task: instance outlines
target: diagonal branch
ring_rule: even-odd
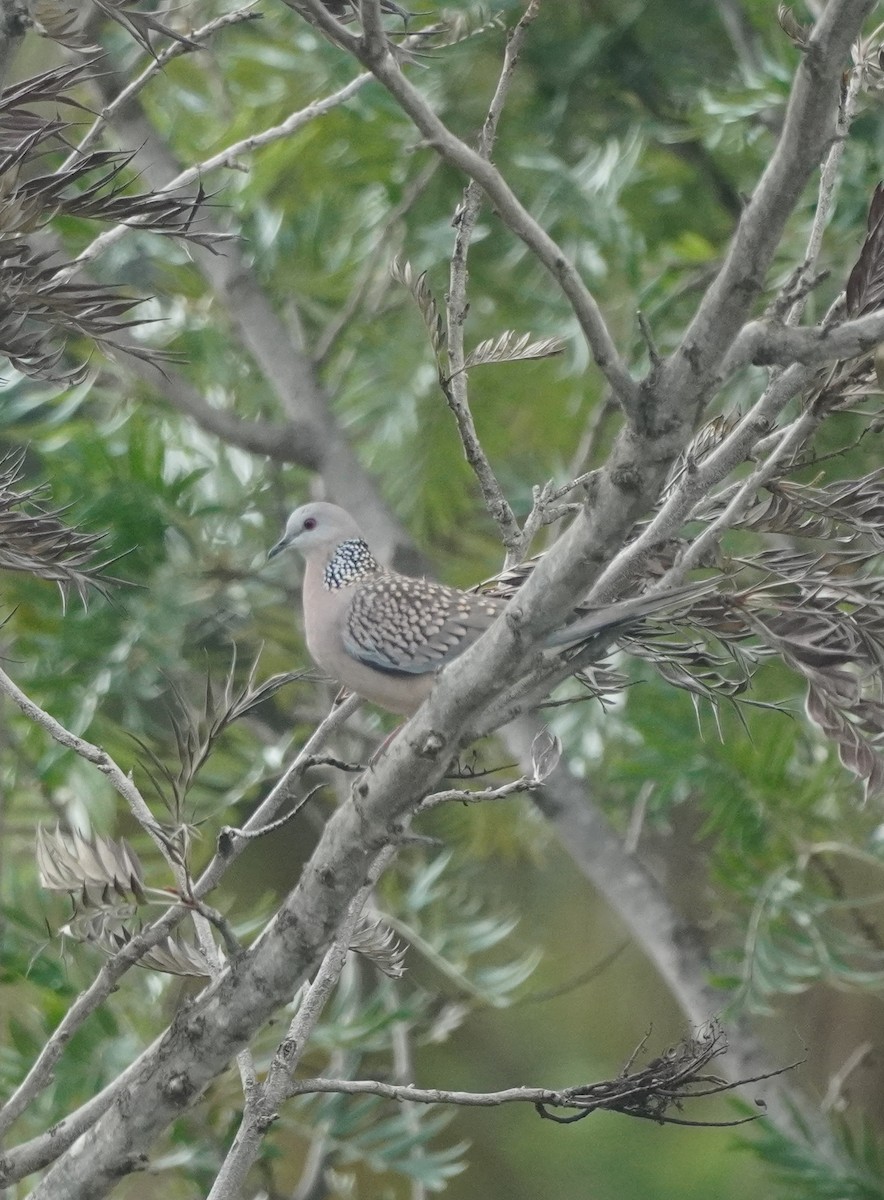
[[[661,367],[655,389],[660,396],[680,395],[687,406],[699,404],[720,379],[722,363],[764,283],[765,276],[785,226],[809,178],[834,136],[844,62],[875,0],[830,0],[810,35],[795,77],[780,138],[738,225],[723,266],[703,298],[678,348]]]
[[[287,4],[320,28],[335,42],[363,63],[388,90],[440,157],[466,174],[482,188],[506,226],[523,241],[558,283],[571,304],[595,361],[608,380],[617,399],[629,414],[635,413],[639,400],[639,388],[622,361],[596,301],[563,250],[528,213],[495,167],[448,129],[420,93],[406,78],[386,44],[374,52],[332,17],[318,0],[283,0]]]
[[[51,1082],[53,1071],[71,1037],[114,991],[120,978],[152,948],[165,940],[173,930],[193,909],[179,903],[173,906],[148,928],[136,935],[104,965],[94,981],[77,999],[41,1051],[23,1082],[0,1111],[0,1131],[5,1130]],[[44,1134],[0,1157],[0,1188],[51,1163],[63,1153],[106,1111],[128,1079],[128,1069],[97,1096]],[[261,829],[295,796],[299,782],[330,735],[357,708],[358,700],[353,697],[333,709],[312,734],[283,776],[252,814],[242,830],[246,835]],[[230,866],[249,845],[249,839],[231,834],[223,837],[223,852],[219,849],[190,890],[190,897],[197,902],[216,887]]]
[[[524,555],[524,545],[517,521],[479,440],[469,403],[468,386],[464,348],[464,329],[469,307],[467,295],[469,248],[484,196],[475,179],[471,179],[464,192],[462,200],[454,219],[456,229],[455,244],[451,259],[446,310],[448,371],[442,387],[456,422],[466,458],[472,467],[481,488],[487,509],[497,524],[507,552],[507,561],[519,561]],[[478,151],[483,159],[490,162],[499,122],[525,34],[537,15],[540,0],[532,0],[520,21],[508,37],[501,74],[479,137]]]
[[[375,882],[392,860],[395,851],[389,846],[379,856],[372,869],[372,879],[360,891],[352,903],[308,990],[301,1000],[297,1013],[278,1047],[264,1081],[247,1102],[236,1138],[213,1184],[207,1200],[225,1200],[239,1196],[249,1170],[258,1157],[266,1132],[284,1101],[290,1094],[290,1078],[308,1046],[309,1039],[338,982],[349,952],[349,946]]]
[[[77,161],[96,141],[119,110],[134,98],[173,59],[198,49],[218,32],[233,25],[260,19],[262,14],[253,10],[258,0],[251,0],[241,8],[225,14],[190,32],[184,40],[176,41],[156,55],[146,68],[119,92],[113,100],[104,107],[72,153],[59,169],[63,171],[74,165]]]
[[[210,157],[181,171],[171,179],[156,189],[158,194],[175,192],[219,168],[237,169],[240,158],[276,141],[293,135],[312,121],[344,103],[359,91],[372,77],[364,72],[336,91],[292,113],[281,123],[233,143]],[[69,270],[89,264],[115,244],[141,222],[137,218],[117,225],[99,235],[79,254]]]

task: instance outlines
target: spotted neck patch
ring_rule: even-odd
[[[359,537],[340,542],[336,547],[324,570],[323,582],[326,589],[335,590],[375,574],[381,569],[371,553],[366,542]]]

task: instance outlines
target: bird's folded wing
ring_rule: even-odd
[[[343,632],[344,648],[351,657],[364,664],[388,673],[417,674],[432,673],[458,655],[486,629],[507,604],[503,599],[469,594],[425,580],[402,576],[389,572],[354,590]]]

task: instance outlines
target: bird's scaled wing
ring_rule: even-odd
[[[345,650],[355,660],[379,670],[392,673],[421,674],[431,673],[448,663],[476,640],[507,604],[503,599],[467,593],[422,579],[386,572],[355,590],[348,613],[343,636]]]

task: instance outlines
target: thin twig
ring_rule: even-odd
[[[154,925],[136,935],[104,964],[93,981],[70,1005],[61,1021],[44,1044],[25,1077],[0,1110],[0,1136],[4,1133],[52,1081],[54,1069],[73,1035],[116,989],[120,978],[150,950],[168,937],[176,926],[190,912],[186,906],[178,905],[168,910]],[[51,1140],[59,1154],[100,1116],[112,1102],[112,1094],[106,1091],[53,1128]],[[14,1154],[17,1161],[24,1160],[23,1176],[58,1157],[46,1144],[50,1135],[45,1134],[30,1143],[17,1147]],[[43,1148],[43,1154],[34,1152]]]
[[[800,280],[810,280],[815,273],[822,245],[823,236],[832,207],[839,169],[851,123],[855,114],[865,75],[865,65],[859,62],[849,74],[837,116],[834,140],[827,154],[821,171],[817,205],[809,237],[805,260],[800,273]],[[794,303],[785,319],[787,325],[797,325],[804,311],[810,291],[804,291]]]
[[[777,446],[740,486],[721,514],[700,533],[686,549],[670,572],[664,577],[663,586],[672,586],[680,582],[686,573],[703,562],[704,558],[719,542],[724,532],[734,527],[754,502],[758,489],[777,474],[782,464],[793,456],[817,427],[822,419],[821,415],[811,407],[798,420],[791,424],[788,430],[781,438]]]
[[[698,503],[705,499],[710,491],[747,458],[760,438],[768,433],[773,422],[791,398],[813,379],[814,367],[795,366],[787,370],[772,382],[749,412],[719,446],[698,464],[685,471],[681,480],[652,520],[639,535],[618,553],[601,576],[591,595],[592,603],[603,603],[615,597],[624,584],[641,569],[646,559],[660,543],[677,534]],[[672,575],[666,583],[670,587],[678,577]]]
[[[107,778],[116,792],[125,800],[132,815],[150,837],[173,872],[180,887],[186,883],[186,877],[181,874],[181,862],[171,851],[169,841],[156,821],[150,809],[130,775],[126,774],[108,753],[70,731],[26,695],[1,668],[0,671],[0,692],[8,696],[28,719],[42,729],[59,744],[95,766],[97,770]]]
[[[281,139],[295,134],[310,122],[346,102],[371,80],[372,75],[366,71],[338,90],[293,113],[281,123],[234,143],[199,163],[187,168],[163,186],[155,189],[157,194],[174,191],[193,183],[212,171],[220,168],[239,169],[241,157]],[[62,282],[82,267],[96,259],[140,223],[137,219],[130,222],[119,224],[99,235],[79,254],[70,267],[54,276]]]
[[[451,789],[431,794],[421,801],[415,810],[416,814],[420,814],[445,804],[458,802],[467,805],[499,800],[534,789],[542,784],[540,780],[523,776],[512,782],[498,787],[477,790]]]
[[[58,169],[58,173],[63,173],[72,167],[96,141],[104,129],[122,107],[140,93],[153,77],[160,73],[169,61],[200,48],[192,43],[204,42],[221,29],[237,24],[262,19],[262,14],[253,10],[258,0],[251,0],[242,8],[225,14],[186,35],[186,40],[176,41],[158,53],[148,66],[118,93],[114,100],[104,107],[77,146]]]
[[[446,303],[447,351],[447,376],[440,381],[449,406],[454,416],[466,458],[473,470],[481,488],[486,507],[498,526],[502,540],[507,550],[507,565],[523,558],[525,543],[517,521],[478,437],[469,402],[467,373],[465,369],[464,327],[468,311],[468,259],[470,244],[485,194],[475,179],[470,179],[454,219],[456,234],[450,265],[448,298]],[[478,140],[478,152],[484,161],[490,160],[506,98],[525,36],[539,9],[539,0],[531,0],[526,11],[508,38],[501,73]]]
[[[318,0],[283,0],[324,31],[335,42],[365,64],[390,92],[436,152],[479,184],[491,201],[496,212],[512,232],[526,244],[557,282],[571,304],[595,361],[607,379],[615,395],[626,411],[634,414],[639,410],[640,390],[621,358],[597,302],[583,282],[575,266],[564,251],[534,219],[518,200],[498,170],[447,128],[421,94],[405,77],[391,55],[386,54],[376,61],[369,56],[361,42],[336,21]]]

